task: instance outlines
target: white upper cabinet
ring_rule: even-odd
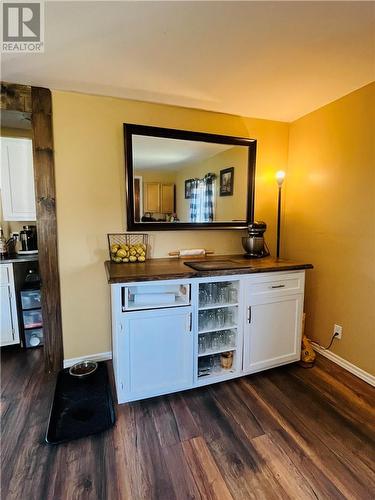
[[[36,221],[36,216],[33,165],[32,144],[32,140],[24,138],[15,138],[1,137],[1,193],[3,213],[3,219],[7,221]]]

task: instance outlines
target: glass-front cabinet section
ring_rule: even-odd
[[[236,356],[240,343],[239,336],[239,324],[240,320],[239,313],[240,289],[238,280],[199,283],[198,310],[198,321],[197,374],[198,380],[220,377],[237,371],[237,360]]]

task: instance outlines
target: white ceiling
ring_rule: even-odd
[[[228,149],[234,148],[234,145],[227,145],[196,141],[182,140],[166,138],[133,135],[132,139],[133,147],[133,161],[136,169],[158,169],[174,171],[179,170],[196,162],[205,160]],[[240,148],[245,146],[236,146]]]
[[[265,2],[167,2],[48,2],[46,6],[45,54],[4,54],[2,60],[2,81],[46,86],[52,88],[123,97],[284,121],[291,121],[374,80],[374,58],[375,2]]]

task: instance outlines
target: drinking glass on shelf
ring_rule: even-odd
[[[225,304],[227,301],[227,288],[225,283],[221,283],[217,285],[217,302],[220,304]]]
[[[207,329],[207,316],[206,311],[201,311],[199,314],[199,330],[201,331]]]
[[[220,345],[219,344],[219,339],[218,332],[213,332],[211,337],[212,341],[212,349],[216,350],[219,349]]]
[[[227,308],[225,311],[225,325],[230,326],[234,324],[234,313],[233,308]]]
[[[209,359],[210,372],[211,374],[214,370],[215,362],[215,357],[211,355]]]
[[[235,285],[231,285],[228,290],[228,302],[231,303],[237,303],[238,299],[238,291],[236,286]]]
[[[206,286],[207,287],[206,290],[207,295],[206,304],[209,305],[213,304],[215,301],[215,291],[214,284],[212,283],[207,283]]]
[[[207,323],[206,327],[207,329],[211,329],[215,328],[216,324],[215,311],[213,310],[208,310],[207,312],[206,310],[207,318]]]
[[[207,291],[203,285],[202,283],[199,288],[199,305],[201,306],[205,306],[207,303]]]
[[[221,367],[220,356],[216,355],[217,356],[214,356],[213,370],[215,373],[219,373],[221,371]]]
[[[224,330],[223,332],[222,330],[222,346],[223,348],[227,346],[229,343],[229,332],[228,330]]]
[[[229,330],[228,333],[228,344],[230,347],[234,347],[236,342],[236,336],[235,331],[231,330]]]
[[[205,349],[207,350],[211,350],[212,348],[212,334],[208,333],[204,335],[205,339]]]
[[[200,353],[204,353],[205,351],[205,343],[204,339],[202,335],[200,335],[198,341],[198,352]]]
[[[216,316],[217,327],[219,328],[223,328],[225,326],[226,318],[226,314],[225,310],[220,308],[221,309],[217,309]]]

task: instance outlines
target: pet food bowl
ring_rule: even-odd
[[[98,362],[88,361],[83,361],[73,365],[69,370],[69,374],[76,377],[84,377],[89,375],[93,373],[97,370],[98,366]]]

